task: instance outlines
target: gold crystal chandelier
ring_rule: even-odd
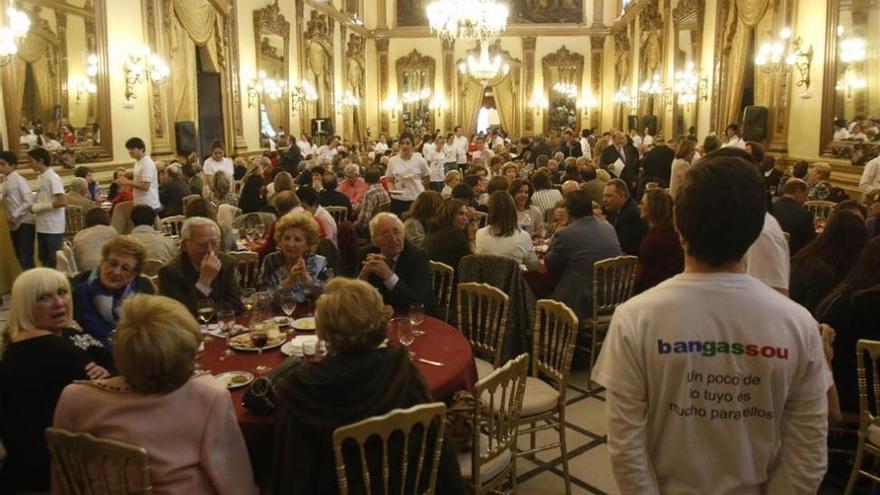
[[[506,27],[508,15],[508,7],[494,0],[436,0],[427,5],[426,11],[430,29],[445,40],[468,39],[488,40],[497,37]]]

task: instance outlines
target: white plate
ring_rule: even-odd
[[[316,330],[315,320],[315,316],[310,316],[297,319],[292,322],[292,326],[295,330],[304,331],[309,331],[311,332]]]
[[[289,326],[290,322],[290,318],[289,318],[285,316],[279,316],[273,318],[275,324],[280,327],[283,326]]]
[[[218,324],[213,324],[208,326],[208,330],[206,333],[210,335],[221,339],[225,339],[226,337],[225,333],[223,332]],[[236,324],[233,331],[233,335],[239,334],[239,333],[247,331],[247,328],[241,325]]]
[[[299,335],[284,344],[281,349],[281,352],[289,356],[303,357],[303,345],[307,342],[317,342],[318,340],[317,335]]]
[[[251,339],[247,336],[247,332],[243,334],[240,334],[230,340],[230,347],[236,350],[250,352],[258,352],[258,348],[248,345],[246,346],[239,343],[245,341],[249,343]],[[285,336],[282,334],[278,334],[274,339],[274,343],[271,338],[270,341],[263,349],[264,351],[274,349],[282,346],[285,342]],[[236,338],[241,338],[237,343]]]
[[[222,385],[231,390],[243,387],[254,381],[254,375],[248,372],[242,371],[228,371],[215,375],[214,378]]]

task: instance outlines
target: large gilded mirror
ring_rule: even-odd
[[[583,55],[571,52],[563,45],[559,50],[544,57],[542,63],[544,90],[548,97],[549,107],[547,111],[547,117],[544,121],[544,133],[554,132],[559,133],[566,129],[579,130],[580,118],[578,120],[577,101],[581,93],[584,65],[584,59]]]
[[[435,60],[429,56],[424,56],[414,49],[411,53],[398,59],[396,63],[396,70],[398,90],[402,104],[402,109],[399,121],[400,131],[430,130],[434,129],[432,112],[429,107],[434,88]]]
[[[18,45],[18,51],[3,71],[3,92],[9,149],[23,157],[28,149],[42,146],[54,154],[58,164],[70,167],[78,163],[112,160],[112,139],[110,126],[105,13],[104,0],[18,0],[14,6],[30,18],[30,30]],[[2,0],[3,12],[10,6],[9,0]]]
[[[663,22],[658,3],[654,1],[649,3],[639,14],[640,37],[639,42],[639,73],[638,101],[639,133],[645,132],[654,135],[659,132],[662,121],[664,91],[663,46]]]
[[[270,148],[268,140],[275,140],[280,147],[287,143],[277,141],[289,134],[290,128],[288,92],[289,79],[288,72],[290,57],[289,49],[290,43],[290,26],[281,13],[277,2],[254,12],[254,21],[257,75],[261,80],[262,93],[259,97],[260,147]]]
[[[685,135],[696,135],[697,117],[697,103],[699,95],[699,80],[700,44],[702,37],[701,27],[702,23],[703,0],[680,0],[673,11],[674,30],[673,34],[674,50],[674,85],[675,91],[673,111],[673,137]]]
[[[822,135],[821,139],[823,148],[842,158],[850,158],[854,147],[861,143],[880,144],[880,137],[871,128],[877,126],[868,119],[880,118],[880,36],[880,3],[876,0],[829,0],[827,39],[826,48],[829,62],[826,67]]]

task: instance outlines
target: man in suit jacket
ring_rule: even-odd
[[[544,155],[550,158],[553,154],[552,149],[549,143],[547,143],[546,138],[542,135],[537,136],[531,149],[528,155],[528,163],[534,164],[539,156]]]
[[[177,300],[186,306],[195,315],[198,301],[211,298],[215,303],[215,310],[230,309],[237,312],[242,310],[241,291],[235,276],[236,264],[234,259],[218,251],[220,246],[220,229],[214,221],[200,217],[192,217],[185,221],[181,229],[181,253],[162,267],[158,274],[160,294]]]
[[[171,164],[165,168],[165,180],[160,186],[159,191],[160,201],[163,206],[160,216],[165,217],[183,214],[183,197],[193,194],[185,180],[179,164]]]
[[[638,178],[638,152],[635,148],[628,144],[626,135],[620,131],[615,131],[612,135],[612,145],[607,147],[603,152],[600,158],[600,165],[607,170],[619,159],[623,162],[624,167],[618,178],[622,179],[631,189],[634,185]]]
[[[789,246],[790,254],[793,255],[816,237],[813,216],[803,205],[808,196],[809,188],[806,182],[800,179],[792,178],[784,184],[782,190],[783,196],[772,205],[772,214],[778,221],[783,231],[790,235]]]
[[[574,138],[573,132],[567,129],[564,133],[564,138],[559,147],[559,151],[563,153],[566,158],[572,157],[576,158],[583,155],[580,142]]]
[[[621,247],[624,253],[638,257],[641,241],[648,231],[648,224],[641,217],[638,205],[631,198],[627,185],[621,179],[612,179],[605,187],[603,193],[604,210],[608,221],[615,229]]]
[[[427,253],[405,238],[403,224],[397,216],[386,212],[380,212],[370,222],[370,232],[373,243],[361,250],[359,278],[368,282],[379,290],[385,303],[393,307],[396,312],[407,312],[411,303],[423,303],[427,315],[438,316],[437,302],[433,292],[431,270]]]
[[[620,255],[621,251],[614,229],[609,223],[593,218],[592,204],[586,191],[575,191],[565,196],[566,207],[571,218],[571,223],[558,231],[554,236],[544,261],[548,270],[561,277],[550,298],[564,303],[573,309],[580,320],[591,316],[593,265],[596,261]]]
[[[668,146],[662,138],[657,138],[655,144],[645,156],[643,162],[644,173],[642,182],[653,181],[660,182],[661,187],[668,187],[670,181],[671,171],[671,165],[675,157],[675,152],[672,148]]]

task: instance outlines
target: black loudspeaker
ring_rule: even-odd
[[[641,133],[647,129],[647,134],[652,136],[656,135],[657,131],[657,124],[658,120],[656,116],[652,115],[645,115],[642,120],[642,127],[637,130]]]
[[[754,106],[746,106],[743,113],[742,138],[746,141],[762,142],[766,139],[767,135],[768,109],[766,107]]]
[[[198,138],[194,122],[191,121],[175,122],[175,133],[176,147],[178,155],[185,157],[191,153],[197,151],[198,147]]]
[[[325,137],[330,136],[334,134],[334,128],[332,119],[328,117],[320,118],[311,119],[311,134],[313,138],[318,136]]]

